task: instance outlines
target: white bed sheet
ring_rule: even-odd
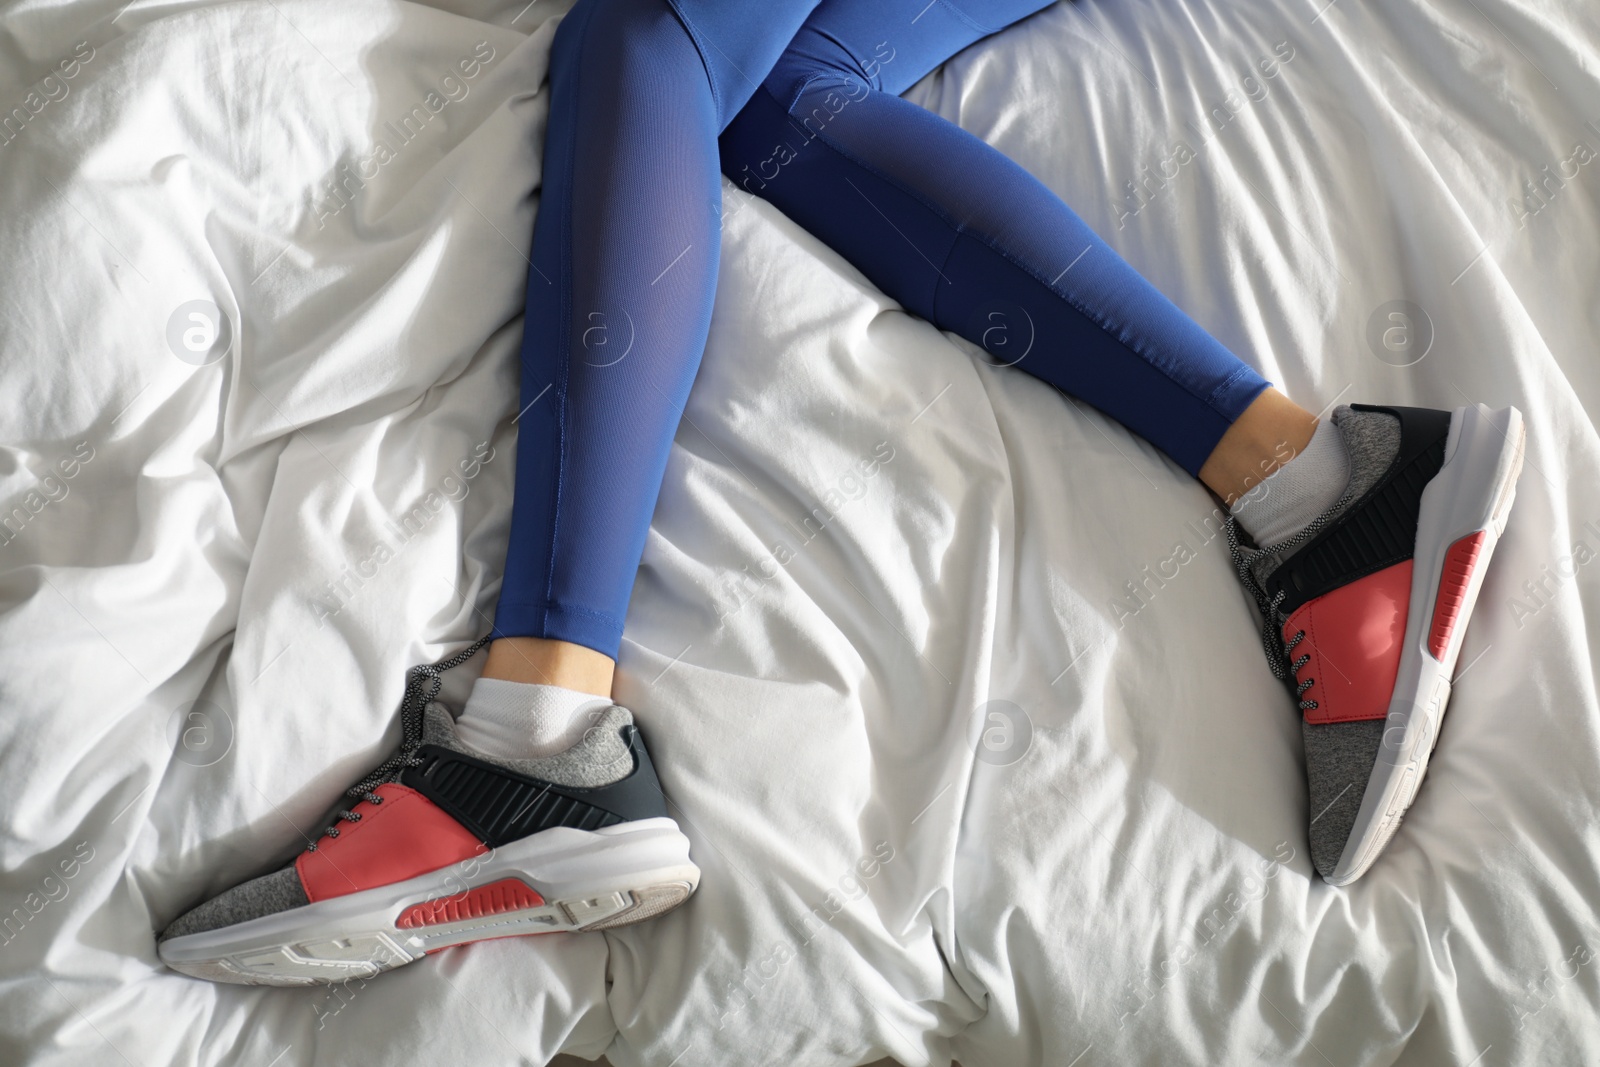
[[[0,25],[0,103],[29,113],[0,152],[1,501],[13,517],[1,548],[0,907],[0,1061],[23,1064],[543,1062],[560,1049],[629,1064],[913,1064],[1574,1063],[1600,1060],[1600,849],[1595,639],[1600,543],[1597,324],[1600,28],[1593,4],[1158,0],[1062,4],[962,54],[908,95],[996,144],[1049,184],[1173,299],[1302,403],[1518,404],[1530,422],[1527,471],[1462,655],[1463,673],[1426,788],[1382,862],[1354,888],[1334,890],[1310,874],[1297,724],[1272,678],[1201,487],[1116,423],[904,314],[836,255],[765,204],[725,187],[724,260],[710,345],[673,454],[628,620],[619,695],[638,712],[705,876],[697,897],[667,918],[613,934],[491,942],[336,990],[213,987],[161,969],[150,932],[195,901],[291,855],[338,792],[390,747],[404,671],[477,637],[493,608],[508,525],[524,254],[537,199],[546,56],[559,5],[70,2],[13,4]],[[178,358],[191,301],[214,302],[232,325],[225,357],[199,367]],[[1403,299],[1416,332],[1374,345]],[[455,672],[446,695],[462,697],[477,666]]]

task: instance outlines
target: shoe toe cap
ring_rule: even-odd
[[[1337,867],[1353,830],[1383,737],[1384,719],[1327,724],[1303,724],[1309,803],[1309,842],[1313,865],[1324,878],[1330,877]]]
[[[292,865],[243,883],[205,902],[176,918],[159,936],[158,942],[165,942],[174,938],[223,928],[263,916],[309,904],[296,868]]]

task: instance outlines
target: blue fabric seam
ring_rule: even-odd
[[[732,120],[733,116],[728,116],[724,122],[721,103],[722,95],[710,61],[706,53],[707,42],[703,39],[690,20],[684,16],[679,7],[678,0],[667,0],[668,5],[674,16],[683,27],[694,44],[705,72],[719,126],[724,127]]]

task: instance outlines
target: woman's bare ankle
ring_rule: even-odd
[[[1301,452],[1310,441],[1318,422],[1317,416],[1296,404],[1270,385],[1246,409],[1224,434],[1199,471],[1199,479],[1229,505]]]
[[[564,641],[532,637],[509,637],[495,640],[489,646],[488,659],[482,677],[527,683],[552,685],[605,697],[610,697],[616,663],[611,658],[584,646]]]

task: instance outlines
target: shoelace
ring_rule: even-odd
[[[1262,647],[1274,676],[1287,684],[1309,661],[1311,655],[1307,652],[1291,662],[1290,655],[1306,636],[1302,629],[1287,641],[1279,634],[1278,609],[1286,596],[1286,590],[1281,590],[1269,597],[1262,585],[1255,580],[1246,551],[1240,544],[1238,522],[1230,512],[1224,523],[1231,558],[1241,582],[1251,594],[1263,618],[1261,634]],[[1287,557],[1285,550],[1294,549],[1314,536],[1328,524],[1330,515],[1341,514],[1355,487],[1352,481],[1334,503],[1297,534],[1272,547],[1272,551]],[[1294,695],[1301,710],[1315,709],[1318,705],[1315,700],[1301,699],[1313,683],[1313,678],[1299,679]]]
[[[433,664],[419,665],[410,669],[401,708],[402,739],[398,749],[390,758],[346,792],[346,796],[378,806],[384,799],[373,790],[391,780],[404,770],[425,762],[416,754],[423,742],[425,709],[437,696],[442,686],[441,674],[468,660],[490,641],[490,635],[486,635],[461,651],[445,660]],[[305,850],[316,852],[322,836],[337,839],[340,834],[339,822],[359,823],[363,815],[348,808],[339,810],[331,824]]]

